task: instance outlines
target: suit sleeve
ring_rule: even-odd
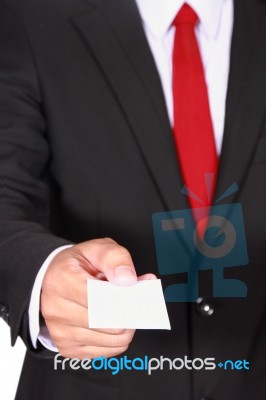
[[[19,334],[28,347],[33,351],[29,334],[28,311],[31,293],[37,273],[47,256],[57,247],[68,244],[67,240],[54,236],[49,230],[49,191],[44,178],[48,171],[50,153],[46,133],[45,115],[42,110],[42,97],[33,55],[24,30],[13,13],[4,6],[0,6],[0,303],[2,311],[6,310],[6,320],[11,328],[11,341],[13,346]]]

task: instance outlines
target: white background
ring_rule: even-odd
[[[18,339],[15,347],[11,348],[10,330],[7,324],[0,318],[0,400],[14,400],[15,395],[20,374],[25,352],[25,347],[23,343],[20,338]]]

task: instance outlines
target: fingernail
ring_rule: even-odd
[[[120,286],[129,286],[135,284],[137,281],[137,277],[133,270],[128,266],[119,266],[114,269],[114,274],[113,283]]]

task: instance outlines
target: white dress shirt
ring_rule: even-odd
[[[208,93],[217,151],[220,155],[222,145],[224,126],[226,97],[229,73],[231,42],[233,26],[233,0],[152,0],[135,0],[141,16],[145,33],[159,73],[167,107],[170,122],[173,126],[173,104],[172,81],[172,56],[174,41],[175,29],[172,25],[173,20],[184,3],[189,4],[199,16],[199,22],[195,29],[203,64]],[[55,249],[45,261],[38,274],[32,292],[29,310],[30,333],[33,346],[37,348],[37,339],[50,350],[57,351],[45,326],[39,327],[39,310],[41,286],[46,271],[53,257],[66,247]]]
[[[185,2],[189,4],[197,14],[199,18],[199,22],[196,27],[196,34],[202,59],[208,91],[211,115],[213,124],[216,145],[218,154],[220,154],[222,145],[225,113],[225,105],[229,70],[231,43],[233,24],[233,0],[189,0],[185,1],[181,0],[136,0],[143,22],[144,29],[160,76],[169,116],[170,121],[173,126],[173,103],[172,80],[172,56],[174,41],[175,29],[172,25],[173,20]]]

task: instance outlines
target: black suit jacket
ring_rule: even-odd
[[[214,371],[158,371],[150,376],[145,372],[123,372],[113,377],[110,372],[54,371],[52,359],[44,352],[32,348],[29,336],[27,309],[33,284],[38,270],[49,253],[62,244],[109,236],[128,248],[132,254],[138,274],[158,271],[151,219],[154,212],[188,208],[187,199],[179,192],[183,186],[160,82],[135,3],[123,0],[1,0],[0,15],[0,287],[1,312],[11,327],[12,344],[20,334],[28,347],[16,400],[101,399],[162,399],[195,400],[199,399],[228,400],[266,400],[265,372],[266,340],[266,120],[266,3],[259,0],[235,0],[235,16],[224,136],[216,198],[235,181],[241,190],[224,201],[239,201],[243,207],[250,263],[247,267],[227,268],[226,277],[244,280],[248,288],[248,298],[212,298],[211,271],[200,273],[200,295],[215,307],[212,316],[206,317],[194,303],[168,303],[168,309],[173,331],[138,331],[126,355],[132,358],[147,355],[151,357],[215,357],[217,361],[245,359],[251,362],[251,371],[226,371],[218,368]],[[165,286],[174,282],[185,282],[186,275],[161,278]]]

